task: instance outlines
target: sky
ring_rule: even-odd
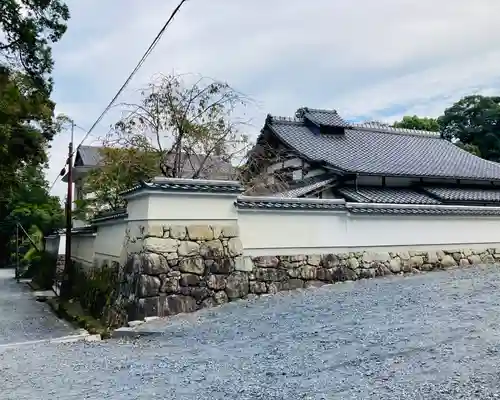
[[[117,102],[137,101],[140,90],[157,74],[199,74],[229,83],[233,87],[249,96],[254,102],[246,112],[251,121],[247,133],[256,138],[267,114],[290,116],[300,107],[335,109],[345,118],[375,120],[391,122],[404,115],[437,116],[462,96],[470,94],[491,94],[500,92],[500,32],[498,25],[500,0],[356,0],[342,1],[320,0],[189,0],[182,8],[151,55]],[[178,0],[119,1],[67,0],[71,15],[66,35],[53,47],[56,113],[68,114],[80,128],[75,129],[75,145],[79,143],[116,93],[177,4]],[[62,132],[52,142],[47,178],[51,184],[64,165],[69,138],[69,132]],[[96,145],[121,115],[120,107],[114,107],[83,143]],[[65,186],[59,181],[51,192],[64,197]]]

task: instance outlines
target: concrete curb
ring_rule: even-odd
[[[116,339],[135,339],[145,337],[160,336],[163,332],[153,331],[148,331],[144,330],[144,331],[137,330],[132,327],[122,327],[115,330],[111,332],[111,338]]]
[[[100,341],[101,339],[100,335],[91,335],[87,332],[78,334],[70,335],[54,338],[36,340],[14,343],[0,344],[0,350],[19,347],[46,343],[53,344],[71,343],[80,341],[91,342]]]

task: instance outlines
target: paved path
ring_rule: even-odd
[[[19,284],[14,280],[15,272],[11,269],[0,269],[0,346],[8,344],[37,340],[53,338],[72,334],[76,331],[67,323],[57,318],[50,310],[46,304],[37,302],[26,284]]]
[[[464,270],[434,272],[417,276],[384,278],[345,284],[231,304],[223,307],[151,324],[162,336],[139,339],[131,342],[113,340],[99,343],[47,344],[0,351],[1,398],[14,400],[47,398],[70,399],[266,399],[432,399],[500,399],[500,267],[475,267]]]

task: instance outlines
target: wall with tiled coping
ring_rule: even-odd
[[[241,189],[236,182],[177,180],[159,180],[154,183],[135,188],[127,193],[128,209],[120,214],[104,216],[95,221],[95,243],[115,243],[107,254],[94,251],[90,265],[119,265],[120,284],[117,301],[132,320],[146,316],[164,316],[220,304],[252,294],[272,293],[342,281],[405,273],[417,273],[452,267],[494,262],[500,258],[500,208],[491,207],[437,206],[405,206],[346,203],[342,200],[254,198],[240,196]],[[78,261],[92,253],[86,248],[86,254],[72,254]],[[122,228],[111,229],[113,225],[124,227],[124,238],[117,234]],[[78,243],[79,235],[72,239]]]

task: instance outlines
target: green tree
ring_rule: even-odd
[[[412,116],[404,116],[401,121],[398,121],[393,124],[394,127],[401,128],[421,130],[436,132],[440,132],[440,127],[437,119],[433,118],[425,117],[419,117],[414,115]]]
[[[57,130],[54,118],[54,104],[50,99],[52,87],[51,73],[53,66],[51,46],[61,38],[65,31],[69,14],[67,6],[60,0],[0,0],[0,222],[0,266],[9,258],[10,244],[15,231],[15,222],[22,222],[28,226],[41,225],[46,226],[45,220],[50,226],[50,218],[46,219],[48,210],[58,206],[57,200],[44,195],[41,191],[46,190],[46,184],[43,180],[42,168],[47,160],[46,151],[50,141]]]
[[[451,141],[468,151],[488,160],[500,162],[500,97],[496,96],[469,95],[461,99],[445,110],[443,115],[439,118],[439,122],[443,138]]]
[[[197,80],[194,84],[189,84],[179,76],[171,75],[162,77],[151,83],[143,92],[140,104],[123,104],[132,110],[117,123],[111,134],[103,140],[105,147],[103,151],[101,166],[88,174],[82,188],[88,199],[77,201],[78,217],[86,220],[100,210],[116,210],[124,205],[119,193],[129,188],[140,180],[147,180],[160,175],[168,177],[203,178],[214,174],[227,162],[244,156],[249,144],[247,135],[241,133],[239,128],[246,123],[234,115],[238,108],[247,105],[250,101],[243,95],[224,83],[202,78]]]
[[[75,212],[76,217],[83,220],[88,220],[93,218],[98,212],[108,210],[116,210],[124,207],[125,205],[120,193],[142,180],[149,180],[158,174],[158,165],[159,161],[154,154],[148,153],[141,150],[141,145],[118,148],[106,147],[100,150],[101,154],[101,160],[100,167],[89,172],[84,181],[83,186],[83,191],[84,199],[77,200],[75,201],[77,208]]]

